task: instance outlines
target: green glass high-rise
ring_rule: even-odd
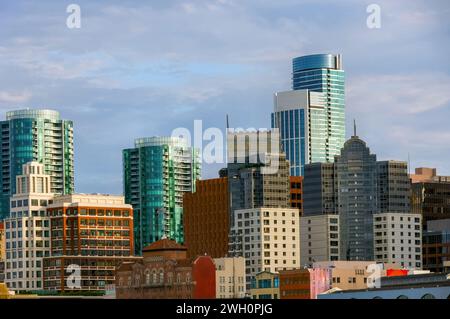
[[[200,163],[198,150],[190,147],[185,140],[177,137],[151,137],[135,139],[135,147],[123,150],[123,173],[125,201],[133,206],[134,214],[134,229],[135,253],[140,256],[144,247],[164,237],[172,239],[180,243],[184,243],[183,218],[183,193],[195,191],[195,181],[200,178]]]
[[[52,192],[58,194],[69,194],[74,192],[74,172],[73,121],[61,120],[59,112],[52,110],[45,110],[25,109],[6,112],[6,120],[0,122],[0,154],[1,158],[0,171],[0,183],[1,187],[0,200],[0,218],[5,218],[9,213],[9,197],[16,192],[15,180],[17,175],[22,174],[22,165],[28,162],[34,161],[44,164],[45,173],[51,176]]]

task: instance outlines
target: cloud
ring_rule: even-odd
[[[167,0],[153,1],[113,0],[106,2],[79,0],[82,14],[82,28],[74,31],[66,27],[66,4],[56,1],[39,1],[23,0],[4,4],[0,13],[1,22],[0,74],[0,101],[1,109],[10,110],[25,103],[30,107],[45,107],[59,109],[63,117],[74,120],[76,151],[76,190],[83,192],[121,193],[121,149],[132,146],[135,138],[154,135],[168,135],[175,127],[190,127],[195,119],[203,119],[205,127],[224,127],[225,114],[229,114],[232,126],[249,127],[267,127],[272,109],[272,93],[289,89],[291,84],[291,59],[296,56],[320,52],[343,53],[347,78],[347,120],[357,117],[358,129],[370,145],[382,157],[403,158],[413,148],[421,150],[413,154],[417,161],[430,162],[437,156],[448,157],[443,138],[448,135],[449,102],[448,33],[449,27],[444,1],[438,8],[425,1],[378,1],[382,9],[382,29],[370,31],[366,26],[366,4],[359,1],[331,1],[199,0],[195,1]],[[218,167],[204,165],[204,177],[216,176]],[[416,132],[433,132],[433,143],[427,143]],[[450,164],[443,162],[441,171],[450,170]],[[440,147],[442,155],[436,154]]]
[[[11,104],[22,103],[26,102],[31,98],[32,94],[31,93],[27,91],[19,92],[20,93],[14,92],[0,91],[0,103],[13,103]]]
[[[413,74],[389,74],[373,76],[363,76],[352,78],[349,82],[347,91],[350,108],[359,113],[365,113],[382,112],[387,112],[398,117],[407,114],[417,114],[424,113],[437,108],[448,107],[450,103],[450,75],[443,73],[415,73]]]

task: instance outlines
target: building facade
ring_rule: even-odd
[[[240,299],[246,297],[246,286],[245,263],[245,259],[242,257],[227,257],[223,258],[215,258],[214,261],[216,269],[216,298],[225,299]]]
[[[252,280],[250,293],[252,299],[280,299],[279,276],[277,273],[273,273],[268,271],[262,271],[255,275]]]
[[[51,110],[35,110],[28,109],[6,112],[6,120],[0,122],[0,132],[1,136],[0,153],[3,160],[0,166],[1,203],[0,212],[0,219],[8,216],[9,211],[9,197],[16,192],[16,176],[22,173],[22,165],[28,162],[35,161],[44,165],[45,173],[51,176],[52,192],[56,194],[71,194],[74,190],[74,170],[73,125],[72,121],[62,120],[58,112]]]
[[[5,279],[5,267],[6,249],[6,240],[4,222],[0,220],[0,283],[4,283]]]
[[[381,277],[380,288],[365,289],[365,288],[347,291],[335,291],[318,295],[318,299],[450,299],[450,277],[448,273],[431,273],[429,274],[423,274],[403,276],[385,277]]]
[[[427,231],[427,222],[432,220],[449,219],[450,217],[450,177],[446,176],[430,176],[418,182],[412,183],[412,196],[411,201],[412,211],[415,213],[422,214],[423,229]]]
[[[404,213],[379,213],[374,215],[373,214],[374,242],[375,261],[397,265],[398,268],[418,269],[422,268],[422,217],[420,214]]]
[[[185,193],[183,201],[184,227],[185,246],[188,248],[188,257],[192,258],[202,255],[207,254],[213,258],[225,257],[228,253],[228,238],[230,229],[228,180],[226,177],[206,180],[196,180],[196,193]]]
[[[311,299],[311,290],[310,271],[306,268],[301,269],[297,269],[284,271],[279,271],[279,279],[280,299]]]
[[[301,217],[303,214],[303,177],[301,176],[290,176],[290,207],[299,209]]]
[[[324,54],[317,54],[294,58],[292,64],[292,89],[300,92],[285,92],[284,97],[288,98],[287,103],[275,100],[275,111],[272,117],[272,127],[279,127],[281,135],[284,130],[289,132],[282,137],[283,148],[294,169],[291,175],[302,175],[301,165],[314,162],[334,162],[334,156],[338,154],[345,141],[345,73],[342,67],[342,59],[340,55]],[[302,122],[301,114],[304,109],[308,109],[309,113]],[[305,129],[305,134],[301,135],[303,124]],[[296,135],[297,126],[300,132]],[[275,115],[279,112],[285,112],[284,116],[280,113]],[[298,110],[299,117],[295,117]],[[301,144],[304,140],[304,148]],[[306,94],[310,96],[305,99]]]
[[[74,194],[55,197],[52,203],[48,205],[47,212],[50,219],[50,229],[51,241],[50,246],[51,256],[43,259],[43,286],[45,290],[64,291],[72,290],[93,291],[104,291],[106,286],[115,283],[115,269],[122,261],[133,260],[133,211],[131,205],[125,204],[123,196]],[[71,282],[71,274],[78,270],[80,271],[78,281]]]
[[[302,216],[300,219],[300,239],[301,255],[300,260],[302,266],[310,267],[314,262],[339,260],[340,253],[339,226],[339,215],[331,214],[320,215]]]
[[[235,223],[231,229],[230,240],[230,248],[229,252],[231,256],[241,256],[245,258],[246,262],[246,275],[247,287],[249,290],[252,278],[261,271],[276,272],[283,270],[298,268],[300,264],[300,218],[298,209],[286,208],[275,208],[262,207],[252,209],[238,210],[234,211],[234,217]]]
[[[274,96],[274,111],[271,116],[271,124],[273,128],[278,128],[280,132],[282,150],[285,152],[290,163],[290,175],[295,176],[302,176],[305,164],[313,162],[327,162],[328,144],[326,143],[327,135],[326,95],[322,93],[305,90],[293,91],[277,92]]]
[[[125,201],[133,206],[135,226],[134,230],[135,238],[135,252],[139,255],[144,247],[164,236],[175,240],[180,243],[184,243],[183,218],[183,194],[195,192],[195,181],[200,178],[200,163],[198,150],[189,146],[186,140],[178,137],[153,137],[136,139],[134,148],[123,150],[124,189]]]
[[[213,259],[208,256],[199,256],[193,261],[187,258],[187,248],[170,239],[163,239],[153,243],[147,247],[143,249],[143,257],[134,262],[126,262],[121,264],[117,271],[116,282],[116,295],[118,299],[212,299],[216,298],[216,270]]]
[[[304,216],[325,215],[339,214],[340,260],[374,260],[373,215],[377,213],[410,213],[411,186],[407,171],[407,163],[399,161],[377,161],[376,155],[371,153],[365,142],[356,136],[356,127],[354,134],[344,145],[339,156],[335,156],[335,163],[321,163],[307,164],[305,168],[304,195]],[[329,219],[324,217],[323,221]]]
[[[434,220],[428,221],[427,230],[423,232],[423,268],[435,272],[442,272],[447,271],[450,265],[450,219],[446,219],[444,220]]]
[[[22,165],[22,173],[16,176],[16,189],[15,193],[10,200],[10,212],[9,216],[5,221],[7,231],[6,236],[6,257],[5,268],[6,282],[10,290],[15,291],[34,291],[43,289],[43,257],[50,257],[50,219],[46,210],[48,205],[52,203],[54,196],[51,185],[51,176],[45,173],[45,166],[37,162],[30,162]]]

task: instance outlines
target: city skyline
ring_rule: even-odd
[[[290,89],[291,61],[294,57],[318,53],[342,54],[347,77],[346,106],[346,139],[350,135],[353,118],[357,120],[359,134],[381,159],[407,160],[409,152],[412,168],[420,166],[436,167],[440,175],[450,175],[450,165],[444,160],[450,153],[445,147],[450,141],[450,132],[444,120],[450,115],[450,72],[443,62],[448,55],[449,47],[446,37],[449,31],[444,1],[428,7],[424,1],[379,2],[382,12],[382,29],[369,29],[366,25],[366,4],[351,2],[314,3],[290,1],[276,5],[251,1],[245,4],[224,0],[187,3],[179,1],[156,2],[146,5],[131,1],[125,5],[115,1],[107,5],[79,1],[83,22],[81,29],[72,31],[65,26],[67,16],[65,4],[51,2],[36,4],[26,1],[0,4],[0,19],[5,26],[0,33],[4,43],[0,49],[0,70],[9,77],[1,79],[0,112],[26,108],[53,109],[74,122],[75,168],[75,192],[122,193],[121,149],[132,147],[133,139],[148,136],[168,136],[175,127],[192,127],[194,119],[202,119],[205,127],[225,128],[225,114],[229,114],[232,127],[270,127],[270,114],[273,108],[273,93]],[[203,178],[217,177],[221,165],[204,165]],[[203,31],[213,21],[224,33],[219,36],[214,29]],[[104,38],[105,31],[117,35],[114,39]],[[186,25],[184,32],[173,32]],[[144,43],[141,39],[155,39]]]

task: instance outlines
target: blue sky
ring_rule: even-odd
[[[175,127],[192,127],[194,119],[202,119],[204,127],[224,127],[226,113],[230,115],[231,125],[237,127],[268,127],[274,92],[291,89],[291,58],[301,55],[319,53],[342,53],[346,72],[346,98],[347,136],[351,134],[353,118],[357,119],[358,133],[381,159],[406,160],[409,152],[412,166],[436,166],[439,173],[450,175],[450,4],[446,1],[313,0],[299,1],[238,0],[144,1],[119,0],[101,1],[61,0],[24,1],[0,1],[0,111],[2,119],[7,110],[27,107],[56,109],[75,123],[76,192],[122,193],[121,149],[133,146],[134,138],[157,135],[170,135]],[[66,8],[72,2],[81,6],[82,24],[81,29],[67,29],[66,24]],[[381,7],[381,29],[369,29],[366,25],[366,7],[373,2]],[[203,178],[215,177],[221,165],[204,165]]]

